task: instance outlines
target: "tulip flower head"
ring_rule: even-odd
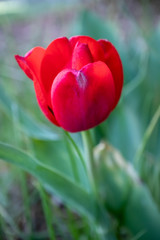
[[[68,39],[66,37],[58,38],[51,42],[49,46],[45,49],[41,47],[36,47],[30,50],[24,57],[17,55],[15,57],[19,65],[28,77],[33,80],[36,96],[40,107],[42,111],[49,120],[56,125],[70,132],[77,132],[90,129],[104,121],[109,115],[118,103],[121,94],[123,83],[123,72],[121,60],[117,51],[110,41],[104,40],[99,40],[97,41],[90,37],[86,36],[75,36]]]

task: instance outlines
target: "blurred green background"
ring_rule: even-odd
[[[94,130],[94,145],[98,144],[102,138],[119,150],[125,159],[133,164],[147,128],[160,104],[160,1],[133,1],[81,0],[51,0],[44,1],[36,0],[21,0],[9,1],[0,1],[0,141],[14,145],[27,151],[52,168],[56,169],[73,178],[66,144],[63,140],[64,136],[61,129],[55,127],[45,119],[38,107],[32,83],[19,68],[14,58],[15,54],[23,55],[36,45],[45,47],[54,39],[61,36],[88,35],[96,39],[105,38],[111,41],[116,47],[121,57],[124,69],[124,86],[121,99],[117,107],[107,120]],[[24,177],[22,171],[15,167],[1,161],[0,170],[0,239],[48,239],[47,231],[39,191],[33,178],[28,175]],[[80,218],[62,204],[59,199],[53,197],[52,205],[57,239],[94,239],[86,219]],[[144,150],[143,156],[145,160],[142,164],[142,177],[153,194],[155,201],[159,203],[160,196],[154,193],[154,184],[150,183],[151,169],[160,165],[160,122],[155,124]],[[81,148],[81,140],[79,134],[72,135]],[[29,228],[32,228],[32,237],[28,237]],[[160,189],[160,174],[156,183]],[[131,239],[123,234],[120,239]],[[83,167],[82,169],[82,178],[84,178]]]

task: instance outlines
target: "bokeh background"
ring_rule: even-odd
[[[121,57],[124,69],[124,86],[122,96],[118,106],[108,119],[94,130],[95,135],[94,144],[98,144],[101,139],[105,140],[118,149],[126,160],[134,164],[134,160],[146,130],[160,104],[160,2],[145,0],[138,1],[128,0],[117,1],[101,0],[58,0],[19,0],[11,1],[0,1],[0,141],[17,146],[33,154],[51,167],[55,167],[66,174],[71,175],[66,146],[62,140],[57,139],[57,134],[62,131],[55,127],[45,119],[38,107],[32,83],[19,68],[14,58],[15,54],[23,55],[32,48],[36,46],[46,47],[53,39],[63,36],[82,35],[88,35],[96,39],[105,38],[111,41],[116,47]],[[48,239],[46,225],[39,192],[36,186],[35,181],[30,175],[24,175],[22,171],[14,166],[0,161],[0,239]],[[63,204],[54,196],[52,200],[52,205],[57,239],[94,239],[90,231],[86,219],[80,218]],[[144,180],[151,188],[149,180],[151,166],[158,166],[160,162],[160,123],[156,123],[144,151],[145,161],[143,168],[145,171]],[[51,141],[41,133],[41,125],[35,124],[43,124],[48,131],[52,130]],[[73,134],[77,142],[81,145],[79,134]],[[32,227],[32,237],[28,238],[29,234]]]

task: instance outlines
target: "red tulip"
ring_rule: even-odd
[[[15,57],[19,65],[29,78],[33,79],[37,99],[41,109],[47,118],[53,123],[71,132],[76,132],[89,129],[99,124],[105,120],[118,103],[121,93],[123,82],[123,73],[122,64],[118,53],[112,43],[106,40],[99,40],[97,41],[90,37],[86,36],[76,36],[69,39],[65,37],[56,39],[45,49],[41,47],[36,47],[31,50],[23,57],[16,55]]]

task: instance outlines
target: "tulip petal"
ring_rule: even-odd
[[[39,81],[34,81],[34,86],[35,90],[38,103],[42,111],[47,118],[53,123],[58,126],[59,126],[59,125],[55,117],[51,106],[48,105],[48,102],[43,91],[43,87],[41,86],[40,85]]]
[[[26,61],[25,62],[25,58],[21,56],[17,55],[15,55],[15,58],[19,66],[24,72],[27,76],[29,78],[32,80],[33,80],[33,73],[31,69],[29,67]]]
[[[45,50],[44,48],[40,47],[36,47],[30,50],[30,51],[26,53],[24,57],[17,55],[15,55],[15,58],[20,67],[25,73],[29,78],[33,80],[35,77],[39,78],[40,72],[40,67],[41,63]]]
[[[45,52],[44,57],[42,61],[41,68],[41,81],[43,85],[46,92],[47,93],[49,92],[53,81],[56,76],[65,66],[71,57],[71,50],[69,41],[66,37],[62,37],[55,40],[48,46]]]
[[[76,37],[71,37],[70,40],[71,46],[73,50],[74,48],[77,43],[77,42],[82,43],[83,43],[87,44],[89,48],[92,55],[94,61],[99,61],[99,60],[103,61],[104,59],[104,52],[102,48],[98,43],[97,41],[92,38],[88,36],[74,36]]]
[[[119,100],[121,94],[123,83],[123,69],[121,60],[117,51],[115,48],[112,43],[106,40],[99,40],[98,42],[102,47],[104,51],[105,57],[105,62],[111,71],[114,79],[116,95],[116,99],[114,107],[116,106]]]
[[[68,69],[66,69],[59,73],[55,79],[52,85],[51,94],[51,98],[53,110],[56,118],[61,127],[68,131],[72,132],[76,132],[86,130],[95,126],[99,124],[107,118],[113,107],[115,100],[115,90],[113,78],[111,72],[105,63],[99,61],[97,62],[88,64],[83,68],[79,71]]]
[[[47,96],[42,85],[41,86],[40,77],[40,68],[43,56],[44,56],[45,49],[41,47],[36,47],[26,53],[27,54],[23,57],[16,55],[15,57],[19,65],[26,74],[27,76],[33,80],[34,80],[34,84],[37,100],[40,107],[43,112],[48,119],[52,122],[58,126],[60,124],[58,124],[52,111],[49,97]]]
[[[72,59],[71,64],[72,69],[79,70],[84,66],[89,63],[93,62],[93,59],[90,51],[87,44],[82,43],[78,42],[77,43],[74,48],[72,55]]]

